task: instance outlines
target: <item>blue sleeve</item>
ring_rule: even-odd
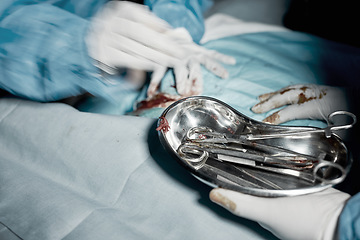
[[[348,201],[343,210],[340,216],[339,223],[338,231],[339,233],[339,239],[342,240],[360,239],[360,193],[358,193],[358,194],[354,196]]]
[[[86,0],[81,1],[69,0],[1,0],[0,5],[0,87],[18,96],[39,101],[51,101],[87,92],[97,95],[103,94],[103,89],[106,88],[105,83],[100,80],[98,70],[93,65],[88,55],[84,39],[87,33],[89,22],[88,18],[104,4],[105,0]]]
[[[204,33],[205,29],[204,24],[203,13],[207,10],[212,6],[213,2],[212,0],[171,0],[173,1],[165,0],[145,0],[145,4],[149,6],[152,11],[159,17],[165,20],[172,26],[175,28],[183,27],[187,29],[191,35],[194,41],[198,43],[201,39]]]

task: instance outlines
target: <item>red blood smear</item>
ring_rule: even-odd
[[[174,101],[177,100],[177,99],[166,96],[164,94],[160,93],[153,98],[149,100],[144,100],[139,103],[137,107],[137,110],[141,110],[148,109],[155,107],[170,101]]]

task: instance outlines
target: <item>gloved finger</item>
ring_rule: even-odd
[[[194,43],[192,44],[187,44],[185,47],[193,52],[197,52],[199,56],[200,55],[203,55],[207,57],[208,58],[221,62],[225,64],[232,65],[236,64],[236,60],[234,57],[220,53],[217,51],[210,49],[208,49],[202,46],[201,46]]]
[[[140,57],[135,56],[134,54],[128,53],[106,46],[105,48],[111,48],[111,49],[105,51],[106,53],[102,54],[100,58],[99,57],[99,61],[103,62],[104,64],[116,67],[124,67],[141,70],[152,71],[160,65],[156,63]],[[109,74],[111,74],[110,71]]]
[[[220,64],[217,62],[211,59],[206,56],[202,55],[198,56],[196,58],[204,67],[217,76],[224,79],[228,77],[229,75],[228,71]]]
[[[185,64],[180,64],[174,67],[174,72],[176,84],[176,88],[179,95],[186,96],[189,94],[189,90],[188,86],[189,82],[188,83],[189,75],[189,71]]]
[[[233,65],[236,64],[236,59],[234,57],[220,53],[214,50],[208,50],[208,48],[206,54],[212,58],[213,59],[229,65]]]
[[[181,59],[186,57],[186,54],[183,48],[169,37],[165,34],[160,34],[152,29],[142,24],[125,19],[121,18],[117,18],[116,21],[111,21],[111,30],[113,34],[111,34],[111,38],[120,37],[122,38],[126,37],[134,42],[137,42],[148,48],[161,52],[164,54],[169,55]],[[119,47],[121,47],[125,45],[120,46],[121,42],[116,45]],[[136,31],[133,30],[136,29]],[[136,48],[133,49],[136,50]],[[148,55],[150,57],[152,56]]]
[[[291,86],[287,86],[277,91],[272,92],[263,94],[258,97],[258,98],[260,102],[264,101],[277,94],[281,94],[287,91],[296,89],[300,89],[306,87],[305,85],[289,85]]]
[[[167,69],[166,67],[158,67],[157,69],[153,71],[150,82],[147,92],[147,96],[151,98],[152,97],[155,95],[159,86],[161,81],[165,74]]]
[[[199,95],[202,93],[203,89],[203,81],[200,63],[196,61],[194,59],[189,62],[189,80],[190,84],[189,85],[190,89],[189,90],[189,94],[190,96]]]
[[[263,113],[268,111],[288,104],[303,103],[319,97],[322,97],[317,95],[322,94],[316,90],[318,89],[304,87],[300,89],[296,88],[289,89],[284,91],[280,91],[263,101],[255,105],[251,108],[252,111],[256,113]]]
[[[314,101],[310,101],[302,104],[297,104],[288,106],[272,114],[264,119],[263,122],[274,124],[279,124],[293,120],[300,119],[325,119],[327,116],[321,112],[321,108],[320,108],[317,103],[315,99]]]
[[[149,10],[148,6],[147,6],[126,1],[112,1],[109,6],[115,14],[115,16],[128,19],[145,25],[149,27],[158,32],[164,32],[172,28],[166,21],[158,17],[153,13]]]
[[[277,94],[278,92],[277,90],[276,92],[272,92],[259,95],[258,98],[260,102],[263,102],[267,100],[271,97]]]
[[[109,39],[108,40],[108,47],[114,48],[109,52],[125,52],[129,54],[129,55],[133,55],[139,58],[153,62],[163,66],[172,67],[178,64],[180,60],[179,58],[169,55],[167,53],[160,51],[148,46],[121,35],[116,35]],[[124,60],[116,58],[112,61],[122,61]]]
[[[170,30],[165,33],[169,36],[175,41],[181,43],[187,49],[191,51],[192,52],[197,53],[197,55],[202,55],[206,56],[211,59],[227,64],[233,65],[236,63],[236,59],[234,57],[223,54],[216,51],[215,50],[207,49],[205,47],[195,44],[192,40],[191,36],[185,28],[175,28],[177,29]]]

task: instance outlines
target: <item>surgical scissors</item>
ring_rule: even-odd
[[[342,166],[334,162],[325,160],[326,152],[321,153],[317,156],[311,156],[306,154],[302,154],[291,150],[253,141],[255,140],[268,139],[270,135],[257,135],[253,138],[254,135],[236,135],[236,138],[230,138],[207,127],[194,127],[189,129],[181,144],[179,146],[177,151],[180,156],[197,170],[204,166],[208,158],[214,159],[219,161],[249,166],[264,170],[281,174],[285,174],[294,176],[313,183],[318,180],[322,183],[328,183],[335,184],[340,182],[346,177],[346,171]],[[336,170],[338,174],[335,178],[326,178],[320,169],[331,169]],[[289,136],[290,133],[275,133],[272,138],[276,137]],[[323,131],[325,130],[310,130],[308,131],[300,131],[303,133]],[[312,173],[307,170],[313,169]],[[330,131],[334,128],[329,127]],[[260,136],[266,136],[261,139]]]
[[[301,131],[295,131],[280,133],[276,133],[257,135],[253,135],[249,134],[245,136],[249,140],[267,139],[283,137],[298,135],[311,133],[315,133],[324,132],[326,137],[330,138],[332,133],[335,131],[344,130],[348,129],[352,127],[356,124],[357,120],[356,116],[352,113],[345,111],[336,111],[332,113],[331,113],[326,120],[328,125],[328,126],[324,128],[316,129]],[[351,118],[352,122],[347,124],[341,125],[335,125],[334,122],[334,118],[337,116],[342,116],[346,116]]]

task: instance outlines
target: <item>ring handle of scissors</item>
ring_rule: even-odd
[[[201,127],[194,127],[190,128],[186,134],[186,138],[189,139],[193,139],[192,136],[198,134],[210,134],[215,132],[210,128],[206,127],[199,126]]]
[[[346,176],[346,172],[344,168],[340,165],[337,163],[332,162],[328,161],[322,161],[318,164],[317,164],[313,170],[313,172],[315,179],[320,181],[323,184],[336,184],[342,182]],[[339,177],[329,179],[318,175],[319,171],[320,170],[324,168],[334,168],[334,169],[339,171],[340,175]]]
[[[333,131],[342,130],[348,129],[352,127],[356,124],[357,120],[356,115],[352,113],[345,111],[335,111],[328,116],[328,126],[325,131],[326,132],[326,136],[331,135],[332,130]],[[340,116],[338,115],[344,115],[349,117],[352,118],[352,122],[348,124],[342,125],[335,125],[333,120],[336,116]]]
[[[198,149],[195,149],[188,146],[185,145],[187,144],[181,144],[178,149],[178,153],[182,159],[189,163],[195,170],[197,170],[201,168],[205,165],[205,163],[209,156],[209,154],[207,151]]]

